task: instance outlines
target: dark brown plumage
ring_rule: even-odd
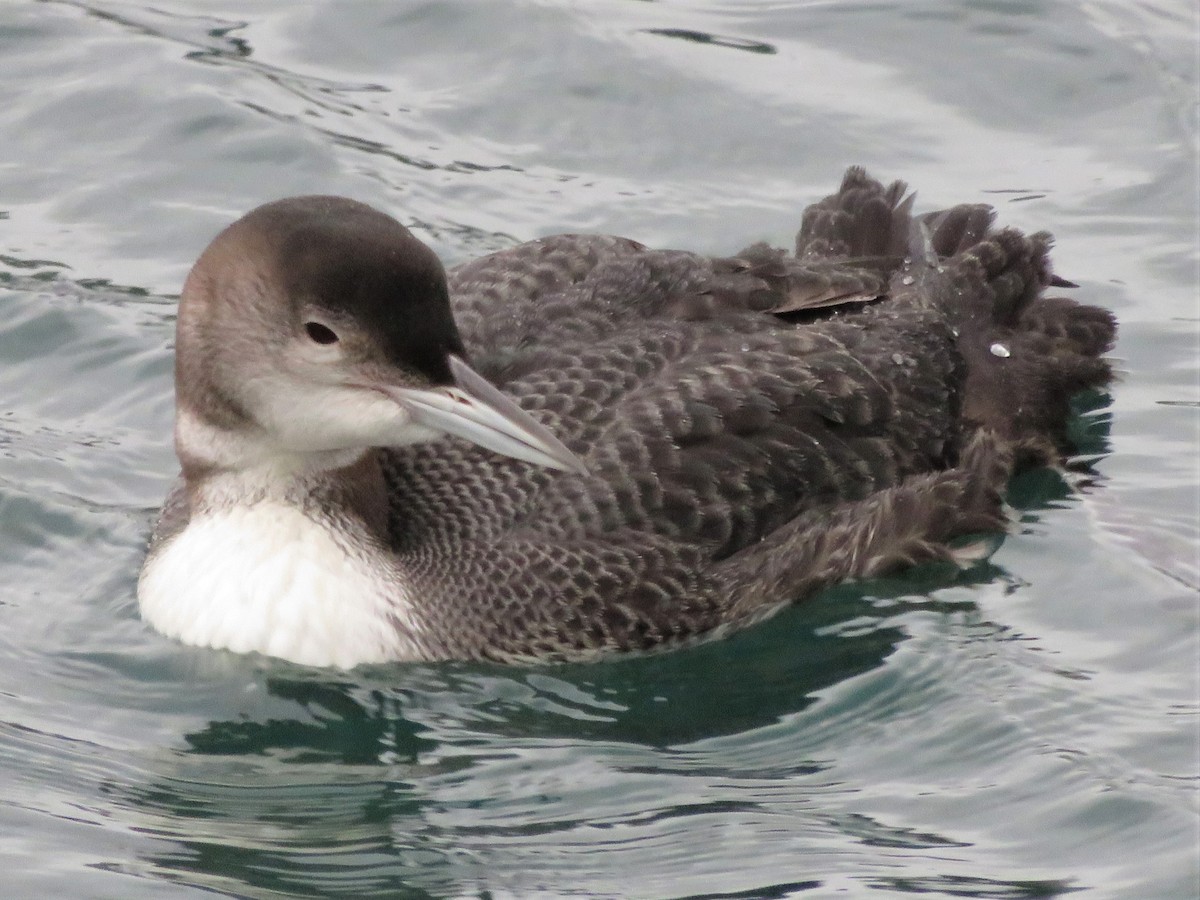
[[[458,442],[384,451],[394,549],[427,596],[438,636],[437,655],[499,658],[645,649],[744,624],[832,583],[947,554],[947,541],[961,534],[1002,529],[1000,494],[1018,454],[1026,461],[1053,462],[1063,450],[1070,395],[1111,377],[1101,354],[1111,346],[1115,325],[1109,312],[1041,294],[1051,283],[1048,235],[991,230],[992,210],[968,205],[913,219],[903,183],[886,187],[851,168],[837,193],[807,210],[793,257],[760,245],[727,260],[650,249],[620,238],[566,235],[531,242],[458,267],[448,274],[454,314],[474,366],[552,428],[590,466],[590,476],[548,472]]]

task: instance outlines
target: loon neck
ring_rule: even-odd
[[[143,616],[162,632],[190,644],[266,654],[310,665],[351,667],[360,663],[425,657],[424,627],[415,593],[389,549],[387,499],[377,452],[368,450],[342,469],[301,471],[265,466],[233,470],[210,469],[183,479],[176,513],[169,500],[157,539],[139,579],[139,600]]]
[[[186,404],[180,404],[176,413],[175,442],[191,514],[220,509],[247,507],[266,500],[324,513],[319,517],[329,519],[341,514],[359,518],[369,533],[384,542],[386,535],[386,493],[376,451],[359,448],[290,454],[270,445],[260,431],[243,423],[231,428],[193,410]]]
[[[373,539],[381,548],[389,544],[387,495],[379,460],[376,451],[364,451],[347,465],[333,469],[296,469],[286,464],[290,461],[276,461],[241,469],[211,469],[184,471],[184,486],[190,518],[266,504],[287,506],[324,525],[362,534],[364,539]]]

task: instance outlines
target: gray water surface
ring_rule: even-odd
[[[1191,0],[1042,2],[564,2],[20,2],[0,8],[0,586],[0,897],[386,897],[685,896],[1194,897],[1197,891],[1200,530],[1197,9]],[[214,232],[261,200],[324,191],[358,197],[395,213],[451,263],[553,231],[610,231],[656,245],[729,253],[759,238],[788,245],[804,205],[832,190],[849,163],[914,185],[922,209],[963,201],[995,203],[1005,224],[1056,232],[1058,272],[1081,284],[1074,296],[1112,308],[1122,322],[1115,388],[1081,403],[1081,455],[1065,473],[1032,472],[1012,486],[1015,528],[989,563],[961,575],[933,569],[836,590],[730,639],[681,653],[588,666],[507,669],[475,665],[401,665],[335,673],[175,645],[138,620],[133,588],[150,522],[176,468],[170,445],[173,300],[192,261]]]

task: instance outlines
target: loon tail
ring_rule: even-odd
[[[838,192],[807,209],[797,238],[795,257],[783,260],[779,277],[795,279],[802,287],[777,291],[784,296],[802,294],[814,271],[849,272],[840,300],[786,301],[775,311],[787,316],[822,318],[891,305],[926,309],[952,336],[961,360],[961,384],[957,392],[960,433],[957,452],[948,468],[912,476],[864,498],[804,512],[754,545],[721,562],[721,574],[739,620],[760,618],[786,602],[846,579],[871,577],[924,560],[977,558],[974,547],[952,547],[955,537],[1005,530],[1002,494],[1015,467],[1059,464],[1071,449],[1067,435],[1073,395],[1108,383],[1114,374],[1103,354],[1113,346],[1117,327],[1111,312],[1045,291],[1075,286],[1052,273],[1049,257],[1051,235],[994,228],[995,211],[983,204],[967,204],[920,216],[911,214],[913,196],[902,181],[885,186],[858,168],[849,169]],[[755,246],[748,254],[765,260],[765,251]]]
[[[1047,289],[1077,287],[1052,273],[1050,254],[1054,239],[1046,231],[1025,235],[1013,228],[994,229],[995,209],[984,204],[965,204],[915,217],[910,213],[914,197],[900,180],[885,186],[854,166],[845,175],[838,191],[807,209],[797,239],[792,280],[807,284],[815,267],[839,272],[852,289],[842,291],[841,305],[858,300],[936,309],[952,329],[965,366],[962,411],[965,426],[992,430],[1011,445],[1020,463],[1053,464],[1071,450],[1067,437],[1071,397],[1086,389],[1100,387],[1112,380],[1111,363],[1102,355],[1113,347],[1117,325],[1110,311],[1062,296],[1046,296]],[[837,301],[782,304],[778,312],[837,306]]]

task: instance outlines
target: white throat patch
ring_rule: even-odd
[[[222,509],[197,516],[146,563],[139,580],[138,595],[142,616],[160,632],[189,644],[271,655],[307,665],[349,667],[363,663],[420,658],[420,624],[413,616],[413,605],[406,589],[356,554],[347,553],[327,529],[294,506],[267,499],[249,506]]]

